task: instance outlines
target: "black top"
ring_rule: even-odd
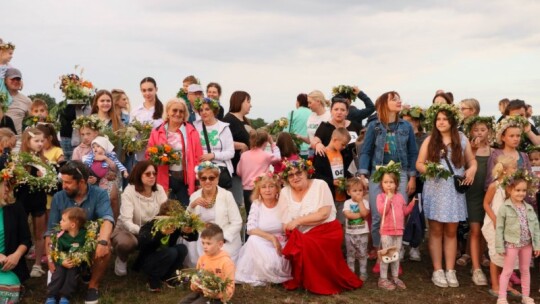
[[[326,146],[330,143],[332,132],[336,129],[335,126],[328,122],[322,122],[319,126],[316,131],[315,136],[319,138],[324,146]],[[342,152],[343,157],[349,159],[353,159],[353,151],[355,148],[355,143],[353,142],[347,145],[347,146]],[[352,120],[347,128],[348,131],[356,133],[357,136],[362,128],[362,126]],[[348,166],[344,168],[347,170]]]
[[[329,160],[327,156],[320,156],[316,154],[313,160],[313,165],[315,169],[314,178],[320,179],[325,181],[328,185],[332,193],[335,202],[335,195],[336,193],[334,183],[333,175]],[[347,170],[352,161],[352,154],[343,155],[343,149],[342,153],[344,169],[344,177],[347,179],[352,177],[352,174]]]
[[[17,135],[17,132],[15,128],[13,120],[9,117],[9,116],[5,115],[0,119],[0,128],[8,128],[11,130]]]
[[[28,250],[31,246],[31,237],[28,225],[27,216],[22,205],[18,202],[4,206],[3,209],[5,241],[5,255],[7,256],[15,252],[20,245],[25,245]],[[29,270],[26,263],[25,254],[24,252],[18,263],[13,270],[13,271],[18,277],[21,282],[22,283],[29,278]]]
[[[363,109],[359,109],[355,106],[352,103],[349,109],[349,113],[347,117],[347,119],[353,122],[358,123],[362,128],[362,120],[368,118],[371,114],[375,112],[375,107],[373,102],[372,101],[364,92],[360,91],[358,95],[357,95],[360,100],[364,102],[365,108]]]
[[[249,133],[246,129],[245,125],[248,125],[248,123],[240,120],[234,115],[229,112],[224,116],[222,121],[229,123],[229,127],[231,131],[234,142],[241,142],[245,144],[249,147],[250,145],[249,139],[250,139]],[[232,163],[235,170],[238,163],[240,159],[240,154],[241,154],[240,150],[235,150],[235,154],[232,160]]]

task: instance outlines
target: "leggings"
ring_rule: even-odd
[[[388,269],[390,266],[392,278],[398,278],[398,274],[400,261],[399,259],[396,261],[388,264],[381,261],[380,264],[380,278],[384,279],[388,279]],[[397,252],[400,252],[402,243],[402,236],[386,235],[381,235],[381,244],[382,248],[387,248],[393,246],[397,248]]]
[[[519,256],[519,267],[521,275],[521,279],[522,295],[525,297],[529,297],[530,293],[530,269],[529,269],[532,256],[532,245],[528,245],[523,247],[517,248],[506,248],[506,252],[504,260],[504,266],[502,272],[500,276],[499,287],[499,299],[506,299],[507,295],[507,288],[510,277],[514,269],[515,261]]]

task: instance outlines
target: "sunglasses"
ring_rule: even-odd
[[[288,176],[288,178],[292,178],[296,177],[299,178],[303,176],[303,171],[298,171],[294,173],[290,173]]]
[[[212,182],[215,180],[216,180],[217,177],[215,176],[202,176],[198,179],[203,182],[209,181]]]
[[[157,175],[158,174],[154,171],[149,171],[151,172],[144,172],[143,174],[147,177],[152,177]]]

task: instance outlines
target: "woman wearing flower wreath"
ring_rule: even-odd
[[[158,213],[160,207],[167,199],[167,195],[162,186],[156,183],[156,166],[147,160],[143,160],[135,165],[129,178],[129,184],[124,190],[122,194],[122,204],[120,207],[120,214],[118,218],[118,222],[112,234],[112,244],[117,256],[115,262],[115,275],[124,277],[127,273],[127,262],[130,254],[136,251],[138,245],[137,238],[139,231],[143,225],[154,218]]]
[[[340,223],[336,219],[336,211],[333,201],[332,194],[327,184],[321,180],[308,178],[315,172],[311,162],[301,159],[296,161],[286,162],[282,177],[286,185],[281,191],[278,204],[283,204],[284,211],[281,219],[286,233],[289,238],[281,253],[290,260],[292,267],[292,279],[284,283],[285,288],[291,290],[302,288],[317,294],[330,295],[361,287],[363,283],[349,268],[343,256],[341,249],[344,234]]]
[[[175,151],[181,151],[180,159],[180,164],[176,165],[171,165],[157,164],[157,183],[163,187],[167,193],[170,189],[169,198],[179,200],[182,204],[187,205],[189,201],[189,197],[195,190],[195,184],[196,178],[194,170],[202,154],[202,149],[198,134],[193,125],[187,122],[188,117],[186,104],[183,100],[176,98],[168,100],[163,117],[164,122],[157,128],[152,130],[148,143],[148,147],[152,147],[167,144]],[[147,149],[147,157],[149,155]]]
[[[371,173],[375,172],[376,166],[387,165],[391,161],[401,164],[400,184],[398,186],[399,191],[404,198],[409,197],[416,189],[416,176],[417,172],[415,166],[418,152],[415,135],[411,124],[402,119],[398,115],[402,108],[402,104],[400,96],[397,92],[391,91],[383,94],[377,99],[375,104],[377,113],[377,119],[368,124],[366,133],[360,154],[360,165],[359,172],[364,180]],[[379,184],[370,179],[369,184],[369,199],[372,221],[372,230],[373,247],[378,248],[380,244],[380,234],[379,232],[381,219],[376,207],[376,197],[382,192]]]
[[[375,107],[371,99],[361,90],[356,86],[352,86],[340,85],[333,88],[332,93],[335,95],[332,99],[332,101],[339,99],[345,99],[348,103],[350,105],[349,110],[347,117],[348,120],[353,121],[360,125],[362,128],[362,120],[367,118],[375,111]],[[364,104],[365,108],[360,110],[356,106],[351,103],[358,97]]]
[[[456,276],[455,266],[457,243],[457,232],[458,222],[467,220],[467,208],[465,198],[465,194],[457,192],[452,175],[448,179],[429,177],[424,183],[423,196],[424,209],[429,225],[429,248],[434,270],[432,277],[433,283],[439,287],[458,287],[459,283]],[[434,104],[426,111],[426,124],[432,127],[432,133],[423,143],[418,156],[416,167],[421,174],[426,174],[427,162],[441,164],[448,171],[452,170],[454,174],[464,176],[464,185],[472,185],[477,168],[477,163],[468,140],[458,129],[460,118],[459,110],[456,105]],[[445,261],[446,274],[442,266],[443,252]]]
[[[281,187],[281,182],[279,176],[270,172],[267,172],[255,178],[252,199],[253,203],[247,221],[247,232],[250,236],[240,251],[236,269],[235,281],[239,283],[245,283],[254,286],[261,286],[270,283],[282,283],[291,279],[291,269],[290,262],[282,256],[282,249],[285,245],[286,239],[281,221],[284,204],[278,204],[279,194]]]
[[[219,186],[229,190],[232,186],[232,178],[233,166],[231,161],[234,156],[234,140],[228,123],[222,122],[216,118],[220,108],[218,101],[207,98],[196,100],[194,105],[195,109],[199,114],[201,119],[194,122],[193,124],[199,133],[201,143],[204,153],[200,158],[200,162],[211,161],[220,167],[220,175]]]
[[[243,222],[237,205],[231,192],[218,186],[219,168],[216,164],[206,161],[199,164],[195,169],[201,188],[192,194],[190,198],[190,203],[187,210],[200,216],[202,221],[214,223],[218,225],[223,229],[226,242],[223,248],[230,256],[235,263],[241,246],[241,237],[240,232]],[[200,240],[196,242],[191,242],[187,245],[189,253],[186,264],[192,268],[196,264],[199,257],[203,251],[202,244]]]

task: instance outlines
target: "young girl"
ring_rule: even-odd
[[[491,288],[488,292],[494,296],[498,296],[499,284],[499,277],[501,270],[504,265],[504,257],[496,253],[495,246],[495,226],[497,213],[500,207],[504,203],[505,197],[505,192],[502,186],[503,179],[513,174],[517,169],[517,161],[510,156],[500,155],[497,159],[492,171],[491,175],[494,180],[488,187],[484,197],[483,205],[485,212],[484,222],[482,228],[482,233],[487,242],[488,252],[490,259],[490,266]],[[517,291],[509,286],[508,291],[516,295],[520,294]]]
[[[429,246],[434,270],[431,281],[438,287],[458,287],[459,283],[456,276],[455,266],[457,246],[457,232],[458,222],[467,220],[467,213],[465,195],[457,192],[454,183],[454,179],[451,177],[447,179],[431,178],[425,181],[422,195],[424,206],[424,211],[429,223]],[[465,176],[464,184],[469,185],[473,182],[477,167],[476,161],[468,140],[462,133],[458,132],[458,128],[460,117],[459,110],[456,106],[447,104],[434,104],[426,111],[426,122],[433,130],[431,135],[424,142],[420,150],[416,164],[417,170],[422,174],[426,173],[426,161],[440,164],[447,170],[451,167],[455,175]],[[447,272],[444,272],[442,263],[443,253]]]
[[[285,132],[281,132],[277,137],[276,144],[280,150],[281,158],[282,156],[282,161],[286,159],[290,161],[299,159],[299,152],[298,148],[294,142],[290,133]],[[282,172],[284,168],[283,162],[278,163],[274,164],[274,173],[278,174]]]
[[[25,210],[28,215],[32,215],[33,227],[33,232],[35,248],[35,261],[30,274],[31,277],[41,277],[45,272],[41,266],[42,258],[44,254],[44,244],[43,235],[46,229],[46,193],[42,190],[38,190],[30,191],[30,187],[25,184],[19,184],[15,190],[16,199],[23,205]],[[28,128],[23,132],[20,152],[24,152],[36,155],[43,161],[47,161],[43,153],[43,148],[44,136],[43,132],[36,128]],[[29,169],[32,176],[39,176],[38,169],[32,166]]]
[[[347,254],[347,263],[352,272],[355,272],[355,260],[359,260],[360,276],[360,280],[364,281],[368,278],[367,269],[369,226],[366,221],[370,212],[369,207],[369,203],[364,197],[366,186],[359,177],[352,177],[347,182],[347,193],[351,198],[344,203],[343,212],[346,219],[345,226],[345,239]]]
[[[9,64],[12,58],[15,47],[12,43],[7,42],[7,43],[0,39],[0,94],[3,94],[7,99],[4,104],[6,107],[10,105],[12,101],[11,95],[9,93],[4,81],[6,71],[10,67]]]
[[[73,122],[73,126],[75,129],[79,129],[81,139],[81,143],[73,150],[72,160],[79,160],[83,161],[87,155],[91,152],[91,144],[94,139],[98,136],[100,131],[104,126],[102,121],[97,118],[93,116],[80,116]]]
[[[473,183],[466,195],[468,220],[470,229],[468,241],[470,248],[470,254],[472,262],[472,280],[475,285],[483,286],[487,284],[487,280],[481,269],[480,260],[483,255],[483,243],[481,231],[481,226],[484,220],[485,214],[483,203],[485,194],[484,185],[487,174],[487,168],[488,160],[491,154],[490,141],[493,128],[493,117],[474,116],[469,118],[464,127],[465,132],[469,137],[471,141],[471,148],[477,162],[477,169]]]
[[[270,164],[281,161],[281,156],[279,148],[275,144],[271,136],[265,130],[252,130],[250,133],[250,150],[242,153],[237,168],[236,172],[242,179],[244,198],[244,203],[246,211],[246,215],[249,215],[251,204],[251,196],[254,185],[253,180],[254,182],[255,177],[268,171]],[[264,149],[268,143],[270,143],[272,153],[265,152]]]
[[[382,249],[386,249],[391,247],[395,247],[398,253],[401,250],[404,227],[404,218],[413,210],[415,203],[415,198],[407,206],[405,200],[402,195],[398,192],[398,188],[401,168],[399,164],[391,162],[386,166],[380,166],[377,170],[373,177],[373,181],[380,182],[382,193],[378,194],[376,203],[378,212],[381,216],[381,225],[380,229]],[[380,276],[378,284],[379,287],[386,290],[394,290],[396,287],[400,289],[406,289],[406,285],[398,277],[399,263],[399,259],[389,264],[380,261]],[[392,280],[388,280],[388,267],[391,266]]]
[[[499,286],[499,296],[496,304],[507,304],[507,293],[506,289],[516,261],[519,256],[519,267],[521,274],[522,299],[521,303],[530,304],[534,304],[534,300],[529,297],[530,293],[530,266],[533,250],[535,258],[540,255],[540,229],[538,219],[533,207],[525,202],[524,199],[528,194],[536,193],[536,186],[537,180],[532,178],[529,172],[524,170],[519,170],[502,182],[506,192],[506,199],[498,212],[496,222],[496,240],[495,242],[497,254],[504,255],[504,266],[500,277]]]
[[[56,164],[60,163],[64,161],[64,154],[57,136],[56,137],[56,132],[53,125],[49,124],[39,124],[36,128],[43,132],[44,136],[43,151],[45,156],[51,164]]]

